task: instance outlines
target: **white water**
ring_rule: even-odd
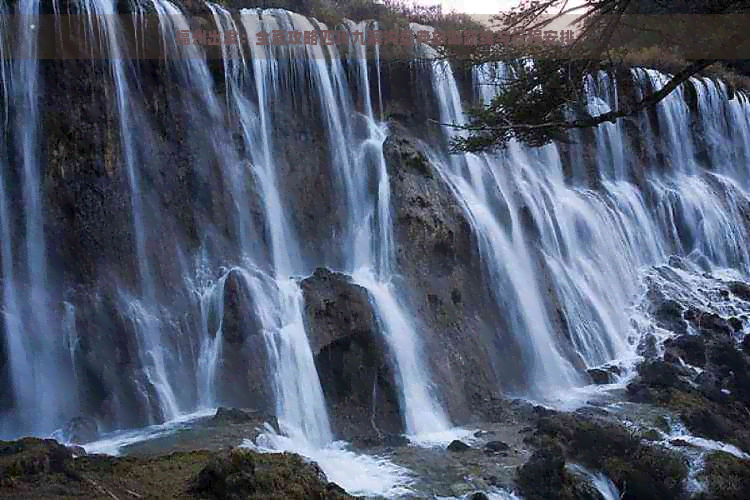
[[[569,466],[573,473],[578,475],[590,482],[601,495],[604,500],[620,500],[620,493],[612,481],[604,474],[600,472],[593,472],[580,465],[572,465]]]
[[[408,318],[396,301],[392,284],[375,281],[372,277],[365,274],[354,274],[355,282],[367,289],[371,296],[387,342],[396,358],[397,374],[397,382],[402,392],[404,416],[407,432],[412,435],[429,439],[429,435],[440,433],[449,430],[450,422],[440,406],[429,383],[422,361],[425,357],[417,343],[416,333]]]
[[[748,198],[745,185],[739,183],[746,178],[749,162],[723,163],[722,173],[728,177],[710,176],[697,170],[692,134],[684,124],[688,123],[688,110],[681,89],[656,108],[662,130],[662,144],[650,145],[671,152],[667,159],[672,165],[668,176],[652,174],[646,180],[652,199],[647,200],[645,192],[626,181],[631,164],[636,161],[622,144],[622,132],[617,125],[605,124],[596,129],[596,163],[603,168],[603,191],[571,187],[563,177],[563,163],[554,145],[532,150],[512,142],[505,151],[486,155],[453,156],[448,161],[435,158],[435,163],[458,197],[478,237],[482,257],[500,299],[501,312],[516,314],[516,336],[532,361],[532,375],[544,399],[558,400],[580,383],[569,363],[570,355],[560,348],[560,332],[552,329],[544,307],[544,278],[532,270],[530,257],[533,246],[539,250],[551,272],[551,283],[562,304],[571,334],[570,340],[586,366],[597,366],[614,359],[633,358],[633,347],[628,338],[639,338],[629,321],[629,306],[640,292],[639,269],[664,262],[671,252],[684,255],[697,250],[718,266],[746,269],[750,257],[745,246],[737,243],[747,241],[748,236],[742,224],[730,222],[739,220],[739,200]],[[462,124],[465,120],[457,88],[450,69],[437,62],[433,73],[433,86],[441,107],[441,122]],[[591,112],[607,112],[617,102],[608,76],[587,79]],[[525,244],[523,232],[519,230],[519,209],[526,206],[539,232],[539,243]],[[511,72],[498,66],[481,68],[474,75],[480,83]],[[664,76],[652,71],[634,73],[659,86],[666,80]],[[699,104],[706,111],[716,105],[709,93],[699,93]],[[740,135],[747,129],[748,113],[734,113]],[[743,148],[726,148],[728,137],[713,134],[710,140],[717,144],[724,140],[724,149],[745,153]],[[485,103],[492,95],[493,85],[483,85],[481,95]],[[744,99],[732,104],[736,108],[746,105]],[[513,311],[513,303],[523,304],[520,311]],[[447,138],[457,132],[445,127]],[[574,164],[573,172],[586,170]],[[509,212],[510,223],[503,226]]]
[[[303,434],[293,433],[287,436],[279,435],[273,432],[267,432],[260,437],[257,443],[246,441],[244,446],[260,451],[268,452],[287,451],[295,452],[317,463],[322,469],[329,480],[337,484],[353,495],[396,497],[407,495],[412,491],[409,487],[413,480],[411,473],[406,469],[394,464],[382,457],[359,454],[349,451],[344,442],[334,442],[323,448],[309,442]]]
[[[434,162],[472,224],[500,314],[507,316],[527,360],[532,395],[559,400],[582,384],[570,352],[576,350],[585,368],[632,356],[630,337],[640,333],[629,323],[628,306],[640,291],[639,272],[645,266],[663,262],[671,253],[701,252],[715,265],[748,270],[750,260],[738,200],[747,198],[749,109],[746,96],[727,102],[725,87],[706,81],[696,92],[714,175],[703,172],[688,125],[692,119],[681,90],[658,106],[660,138],[648,136],[653,150],[666,150],[669,167],[660,175],[649,170],[643,186],[630,183],[634,163],[619,124],[605,124],[595,130],[596,162],[604,180],[602,189],[569,186],[556,146],[530,150],[514,143],[504,153],[450,157],[435,153]],[[233,221],[245,259],[235,267],[252,293],[270,358],[277,414],[286,436],[265,435],[266,448],[297,450],[317,459],[333,480],[355,491],[392,493],[407,483],[400,470],[381,460],[349,454],[334,438],[302,317],[302,297],[297,278],[321,262],[306,262],[279,186],[279,153],[283,148],[273,110],[278,103],[307,92],[319,101],[333,175],[344,218],[344,234],[332,236],[331,246],[342,246],[343,268],[369,291],[385,338],[394,355],[406,429],[416,444],[442,442],[455,435],[427,369],[429,356],[421,342],[418,319],[405,309],[393,281],[393,230],[388,177],[382,149],[389,130],[375,115],[366,50],[360,44],[350,48],[348,68],[339,61],[337,47],[251,47],[248,55],[238,46],[222,46],[226,100],[217,99],[204,54],[196,46],[175,46],[176,33],[189,27],[185,16],[167,0],[153,0],[167,52],[181,56],[173,63],[197,113],[207,114],[205,131],[234,206]],[[58,361],[31,355],[54,344],[45,328],[23,329],[23,309],[40,313],[36,322],[46,327],[46,268],[38,159],[39,69],[33,58],[20,59],[13,78],[24,82],[16,90],[17,131],[23,174],[25,242],[13,256],[13,214],[5,174],[8,165],[0,165],[4,320],[18,405],[37,422],[45,419],[35,412],[42,406],[52,415],[62,408],[53,373]],[[133,107],[134,96],[125,71],[118,24],[101,25],[110,55],[124,161],[132,194],[133,220],[141,293],[129,298],[131,319],[137,326],[140,353],[165,418],[180,416],[180,369],[195,370],[179,347],[162,335],[163,312],[156,302],[155,270],[146,250],[150,226],[141,180],[148,165],[140,164]],[[197,399],[189,407],[215,405],[216,377],[222,354],[222,311],[225,275],[197,289],[201,337],[196,340]],[[316,22],[284,11],[242,10],[241,27],[251,39],[261,29],[315,30]],[[432,82],[443,122],[465,121],[457,84],[449,67],[436,67]],[[600,73],[588,81],[590,112],[606,112],[617,104],[610,77]],[[261,201],[269,256],[257,249],[248,207],[254,196]],[[548,283],[558,296],[571,334],[568,342],[556,327],[546,304]],[[222,33],[239,28],[221,6],[208,5]],[[223,122],[236,119],[245,156],[230,146]],[[113,11],[110,0],[79,2],[94,17]],[[644,83],[661,85],[666,77],[653,71],[636,71]],[[64,355],[73,359],[77,337],[69,322]],[[22,49],[29,56],[36,50],[36,35],[24,30]],[[528,241],[524,208],[539,230],[539,241]],[[363,110],[358,112],[349,90],[355,85],[360,90]],[[542,259],[551,275],[544,279],[535,265]],[[15,261],[25,261],[29,277],[13,268]],[[377,59],[378,111],[383,112]],[[39,3],[26,0],[21,8],[34,12]],[[2,65],[5,96],[11,78]],[[350,31],[364,30],[366,24],[346,23]],[[584,173],[582,153],[573,171]],[[256,192],[251,194],[247,180],[253,179]],[[23,294],[24,277],[31,293]],[[485,85],[484,100],[493,95]]]
[[[498,306],[502,308],[508,304],[518,304],[511,312],[514,332],[522,345],[527,345],[531,366],[528,370],[534,379],[535,389],[540,393],[574,386],[578,380],[575,371],[556,346],[534,274],[518,218],[515,200],[508,196],[515,188],[502,185],[508,182],[497,158],[468,154],[460,156],[452,156],[447,162],[433,157],[433,162],[454,191],[479,239],[480,252],[490,276]],[[450,67],[442,61],[433,62],[433,88],[438,100],[442,123],[463,125],[465,120],[457,85]],[[540,164],[529,155],[525,155],[519,147],[514,147],[508,163],[516,161],[515,168],[528,175]],[[504,227],[491,207],[499,205],[510,209],[511,224],[509,228]],[[455,136],[454,129],[445,126],[447,140]],[[536,187],[545,189],[548,181],[540,179],[532,179],[540,182]],[[530,179],[523,179],[522,183],[527,184]]]
[[[17,41],[19,46],[12,79],[3,61],[3,90],[8,93],[9,83],[13,83],[13,99],[16,105],[15,139],[22,172],[23,213],[26,245],[18,245],[25,271],[25,280],[6,267],[4,291],[5,313],[13,388],[18,407],[17,417],[21,428],[26,428],[30,422],[44,422],[43,426],[48,432],[66,406],[62,396],[65,378],[60,375],[55,342],[55,329],[48,302],[46,250],[42,209],[41,175],[39,159],[39,97],[42,91],[39,72],[38,47],[38,24],[40,4],[38,0],[24,0],[17,3],[18,25]],[[0,208],[4,233],[10,234],[10,211],[15,208],[5,198]],[[14,266],[10,245],[14,238],[10,236],[3,250],[3,266]],[[26,288],[17,287],[25,281]],[[5,94],[6,105],[10,94]]]
[[[148,381],[156,389],[161,416],[149,415],[152,422],[158,419],[172,420],[181,413],[167,370],[163,343],[161,339],[161,316],[156,304],[156,293],[146,248],[147,242],[142,194],[140,186],[142,174],[139,170],[130,105],[132,99],[127,79],[120,36],[121,32],[113,0],[79,0],[80,6],[86,14],[88,22],[87,33],[93,41],[95,29],[105,37],[111,75],[114,84],[118,114],[120,123],[120,140],[124,162],[131,193],[131,202],[136,251],[136,255],[142,299],[132,299],[131,308],[140,346],[139,351]],[[98,23],[95,28],[94,20]]]

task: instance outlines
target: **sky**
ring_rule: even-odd
[[[416,2],[425,5],[434,5],[439,2],[443,7],[443,11],[446,12],[453,10],[469,14],[495,14],[521,4],[521,0],[416,0]],[[568,6],[571,7],[577,5],[582,4],[584,0],[570,0]]]
[[[444,12],[453,10],[470,14],[496,14],[501,11],[508,9],[519,4],[520,0],[417,0],[418,3],[426,5],[433,5],[437,3],[442,4]]]

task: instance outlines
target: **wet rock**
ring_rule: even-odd
[[[56,441],[50,439],[25,438],[15,441],[0,441],[0,483],[19,477],[64,472],[72,459],[72,454],[70,450]]]
[[[610,384],[614,382],[615,378],[608,370],[600,368],[592,368],[587,371],[593,382],[595,384],[599,385]]]
[[[682,439],[673,439],[669,441],[673,446],[682,447],[688,447],[692,446],[690,443]]]
[[[559,445],[552,444],[534,452],[527,462],[518,470],[517,485],[524,499],[531,500],[545,500],[554,498],[564,500],[571,500],[575,499],[588,500],[598,499],[596,491],[579,479],[568,472],[565,467],[566,462],[563,450]]]
[[[316,465],[306,462],[299,456],[288,454],[280,455],[272,466],[255,453],[245,450],[234,449],[220,453],[213,457],[209,461],[191,481],[191,491],[216,498],[259,498],[269,495],[298,500],[317,499],[352,498],[335,485],[329,484],[325,478],[321,476]]]
[[[347,275],[320,268],[300,283],[305,300],[304,312],[306,327],[322,387],[331,412],[333,426],[344,439],[362,442],[378,442],[386,435],[398,435],[405,431],[400,411],[398,393],[391,360],[366,289],[353,283]]]
[[[706,355],[705,338],[694,335],[681,335],[677,337],[666,341],[665,342],[666,351],[665,356],[665,360],[667,353],[675,356],[687,363],[699,367],[704,367],[706,362]]]
[[[228,274],[224,283],[224,298],[222,328],[223,340],[235,349],[243,344],[249,336],[257,335],[261,332],[262,327],[256,313],[256,307],[252,296],[241,273],[235,269]]]
[[[427,176],[404,162],[403,154],[416,150],[425,152],[419,140],[401,125],[393,123],[383,147],[389,175],[394,231],[395,272],[400,278],[397,287],[407,309],[415,312],[423,348],[425,369],[431,374],[434,385],[439,388],[444,406],[453,422],[466,422],[475,414],[484,414],[484,403],[489,400],[495,388],[507,389],[521,385],[528,374],[529,359],[525,359],[506,318],[499,316],[497,304],[486,281],[475,235],[461,205],[440,175]]]
[[[662,360],[645,361],[637,366],[641,381],[651,387],[660,387],[664,388],[684,385],[679,376],[683,373],[680,368],[674,364],[666,362]]]
[[[685,260],[678,256],[674,255],[670,255],[668,259],[668,264],[669,266],[683,270],[690,269],[685,261]]]
[[[650,302],[651,314],[659,326],[675,333],[685,333],[687,329],[687,325],[683,319],[683,307],[678,301],[665,297],[664,292],[652,285],[647,294],[647,298]]]
[[[233,406],[257,408],[270,412],[274,407],[272,389],[272,381],[264,338],[254,299],[244,276],[237,270],[232,270],[228,274],[224,283],[223,295],[222,346],[217,374],[217,397],[220,403]]]
[[[253,413],[243,410],[235,408],[218,407],[212,421],[214,423],[246,423],[258,418]]]
[[[637,347],[638,354],[642,356],[648,360],[656,358],[658,355],[657,342],[656,337],[652,334],[647,334],[642,338]]]
[[[733,316],[728,319],[729,326],[730,325],[735,332],[739,332],[742,331],[743,327],[743,321],[738,318],[734,316]]]
[[[624,499],[648,499],[679,498],[682,492],[682,482],[687,474],[687,468],[679,456],[663,448],[643,443],[639,437],[623,425],[599,417],[582,414],[555,413],[539,420],[536,431],[531,442],[544,452],[535,463],[543,463],[549,472],[545,475],[539,473],[528,476],[527,482],[533,487],[535,476],[539,485],[548,484],[551,476],[558,485],[560,483],[561,451],[564,459],[584,465],[590,469],[604,472],[623,494]],[[536,498],[559,498],[556,496],[540,496]],[[553,488],[547,488],[544,493],[549,495]]]
[[[745,335],[743,338],[741,345],[743,350],[746,354],[750,354],[750,335]]]
[[[382,442],[383,446],[392,447],[399,447],[408,445],[409,441],[404,435],[396,434],[388,434],[383,437]]]
[[[655,429],[650,429],[645,431],[640,434],[640,437],[649,441],[659,441],[662,439],[662,435]]]
[[[86,451],[82,446],[78,445],[73,445],[71,446],[67,446],[68,449],[71,453],[74,458],[77,457],[82,457],[87,455]]]
[[[278,423],[275,416],[269,413],[247,409],[229,408],[219,407],[214,415],[209,422],[211,426],[226,425],[245,425],[254,423],[261,425],[268,423],[274,428],[278,430]]]
[[[99,431],[96,421],[91,417],[85,417],[79,416],[72,419],[65,424],[62,429],[63,438],[66,442],[74,444],[85,444],[96,440],[99,436]]]
[[[459,440],[454,440],[447,446],[447,450],[453,452],[463,452],[470,449],[471,447],[465,443]]]
[[[481,492],[476,492],[474,493],[468,497],[468,500],[489,500],[489,498],[485,493]]]
[[[488,441],[484,447],[485,451],[492,453],[496,453],[506,451],[510,449],[509,445],[501,441]]]
[[[732,334],[733,330],[727,321],[716,313],[692,309],[688,309],[685,313],[685,319],[692,323],[698,330],[702,334],[711,337],[720,336],[728,336]]]
[[[736,281],[732,281],[728,287],[730,292],[739,298],[745,301],[750,302],[750,284],[744,282]]]

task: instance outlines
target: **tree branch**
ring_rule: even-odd
[[[679,86],[693,76],[717,61],[716,59],[697,61],[675,75],[659,90],[650,94],[626,108],[576,120],[547,122],[537,124],[509,123],[502,125],[485,125],[477,126],[439,123],[443,125],[458,129],[473,131],[497,131],[519,129],[527,130],[544,129],[572,129],[593,127],[606,122],[614,123],[617,119],[634,115],[644,109],[655,105],[665,98]],[[432,120],[435,124],[439,122]]]

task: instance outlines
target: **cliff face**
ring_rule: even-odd
[[[442,123],[447,108],[469,100],[473,89],[461,88],[449,103],[430,64],[407,55],[376,60],[372,46],[363,56],[339,46],[340,61],[311,50],[303,55],[280,48],[251,54],[248,47],[223,59],[214,46],[209,60],[181,50],[152,26],[142,42],[167,51],[164,59],[125,58],[123,64],[80,58],[39,61],[37,177],[20,153],[26,113],[17,95],[3,94],[11,125],[4,133],[3,195],[9,209],[2,233],[11,243],[3,252],[3,283],[15,286],[2,297],[19,297],[18,318],[42,317],[41,326],[5,322],[0,357],[0,403],[12,431],[25,430],[24,399],[42,401],[46,386],[24,393],[19,375],[27,358],[34,371],[44,367],[44,352],[56,356],[50,380],[59,381],[60,391],[43,420],[44,433],[79,414],[97,419],[102,430],[154,423],[205,403],[279,410],[275,334],[290,324],[303,325],[335,433],[340,437],[376,440],[405,430],[401,373],[367,289],[350,276],[364,268],[387,277],[410,320],[432,394],[456,425],[478,417],[497,394],[531,391],[548,348],[585,383],[587,367],[610,360],[629,330],[623,312],[635,286],[623,291],[610,284],[629,272],[636,283],[639,251],[648,246],[651,259],[699,248],[722,265],[745,266],[747,256],[735,241],[729,259],[707,235],[720,234],[722,244],[750,231],[750,214],[741,192],[708,174],[722,224],[732,220],[732,230],[720,232],[718,223],[697,223],[692,204],[651,179],[651,175],[676,171],[674,124],[654,109],[641,121],[585,132],[574,142],[559,145],[553,158],[545,151],[508,155],[471,180],[499,191],[480,201],[463,193],[471,165],[464,158],[452,172]],[[720,169],[722,154],[707,139],[715,135],[697,109],[704,83],[690,82],[677,105],[695,140],[695,156],[707,172]],[[311,21],[292,13],[251,11],[249,28],[313,26]],[[631,99],[654,82],[620,67],[612,105]],[[615,140],[622,150],[637,152],[628,158],[627,189],[607,183]],[[27,249],[37,243],[44,248],[44,299],[31,303],[33,268]],[[301,302],[266,303],[281,285],[268,277],[288,276],[300,288]],[[35,209],[28,201],[30,187],[39,190],[43,239],[32,242],[29,221]],[[669,226],[652,250],[648,232],[666,219]],[[212,29],[215,19],[202,4],[185,6],[205,17],[201,25]],[[456,85],[472,83],[471,75],[442,75]],[[638,235],[627,226],[630,217],[646,225]],[[234,10],[220,21],[239,23],[242,15]],[[122,43],[122,52],[135,55],[136,47]]]

